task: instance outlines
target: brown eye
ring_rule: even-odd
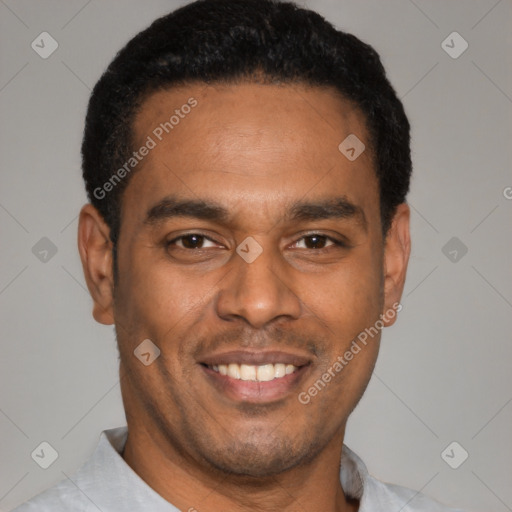
[[[180,248],[185,249],[201,249],[206,248],[202,245],[207,241],[213,243],[215,243],[205,236],[197,233],[183,235],[172,240],[166,243],[167,247],[174,245]]]
[[[296,244],[301,243],[299,242],[304,241],[305,249],[318,250],[326,249],[331,246],[339,246],[343,247],[346,245],[342,242],[337,240],[330,237],[326,235],[318,234],[313,234],[302,237]],[[325,245],[328,241],[332,242],[328,246]]]
[[[310,236],[304,237],[304,240],[308,241],[309,239],[309,245],[306,241],[306,245],[308,249],[319,249],[324,248],[325,245],[328,239],[328,237],[320,235],[312,235]]]

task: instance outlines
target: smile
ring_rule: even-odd
[[[268,382],[276,379],[280,379],[297,371],[297,367],[291,364],[285,364],[281,363],[275,364],[251,365],[245,364],[229,363],[231,364],[208,365],[208,367],[214,371],[237,380],[261,382]]]

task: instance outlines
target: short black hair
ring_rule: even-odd
[[[144,100],[153,92],[193,82],[216,83],[233,83],[263,74],[269,83],[298,83],[313,86],[333,86],[341,96],[356,106],[364,115],[380,191],[380,209],[383,235],[387,233],[397,206],[406,201],[412,169],[410,151],[410,126],[402,104],[389,81],[376,50],[353,35],[336,29],[320,15],[291,2],[272,0],[197,0],[158,19],[128,42],[117,54],[94,87],[89,102],[82,145],[82,168],[89,200],[99,211],[110,228],[110,236],[115,250],[120,228],[122,193],[132,173],[108,187],[108,196],[104,187],[132,156],[134,149],[133,121]]]

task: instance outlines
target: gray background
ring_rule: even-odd
[[[376,477],[422,491],[442,501],[473,510],[500,512],[512,509],[512,440],[511,331],[512,286],[511,243],[512,177],[510,172],[512,132],[511,1],[362,1],[318,0],[304,2],[341,27],[376,47],[411,120],[415,169],[411,193],[413,250],[398,324],[384,331],[381,355],[369,388],[349,422],[346,443],[361,456]],[[2,336],[0,367],[0,508],[7,510],[73,472],[93,450],[101,430],[125,424],[118,383],[114,330],[94,322],[76,247],[77,213],[86,199],[81,179],[79,153],[85,110],[90,90],[118,49],[155,18],[186,2],[118,0],[29,1],[0,0],[0,36],[1,180],[0,199],[1,243],[0,297]],[[44,440],[57,450],[59,458],[45,471],[35,463],[30,454]],[[43,30],[49,32],[60,46],[48,59],[42,59],[30,46]],[[469,458],[453,470],[440,455],[453,440],[469,453]],[[440,45],[455,30],[470,44],[467,50],[455,60]],[[40,253],[47,241],[33,248],[44,236],[51,240],[58,252]],[[463,450],[458,446],[450,453],[452,463],[459,461]],[[461,41],[447,42],[458,50]]]

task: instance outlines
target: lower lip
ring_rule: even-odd
[[[229,398],[235,401],[258,403],[273,402],[284,398],[298,388],[300,382],[309,370],[310,365],[306,365],[299,368],[294,372],[283,377],[264,382],[252,381],[246,381],[232,378],[226,375],[223,375],[204,365],[200,365],[208,379],[218,390]]]

